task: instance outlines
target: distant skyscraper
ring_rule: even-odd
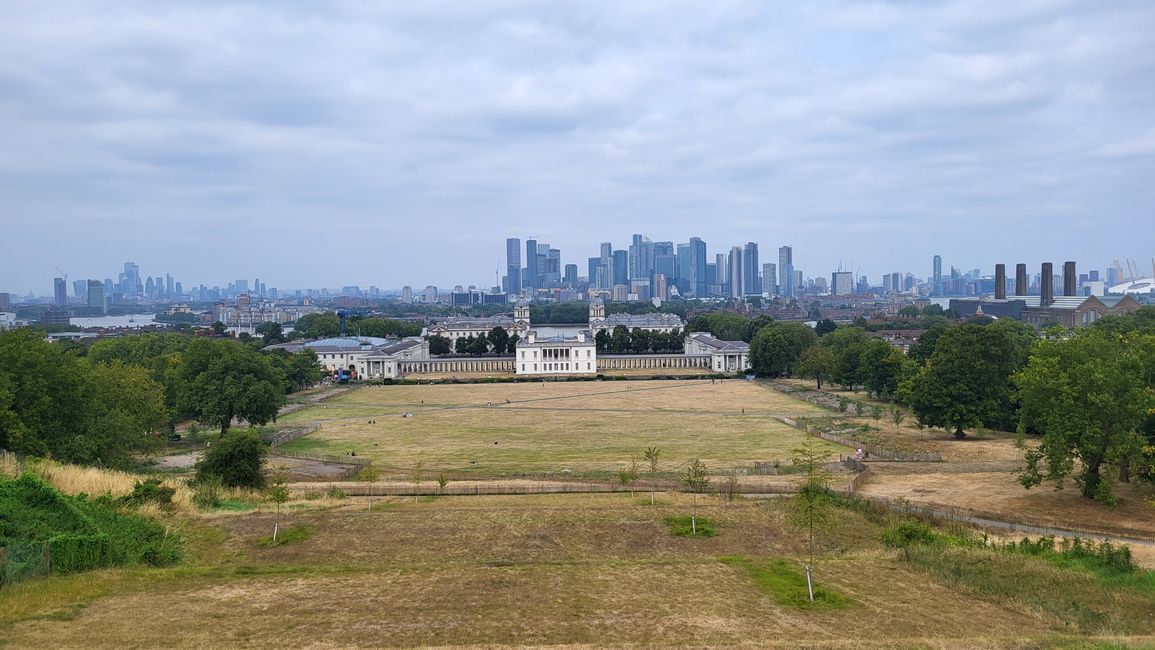
[[[934,255],[932,262],[933,266],[932,275],[932,291],[934,295],[940,295],[943,293],[942,282],[942,259],[940,255]]]
[[[587,259],[587,278],[589,287],[593,289],[604,288],[602,285],[608,282],[603,269],[602,260],[600,257],[591,257]]]
[[[96,280],[89,280],[87,283],[87,307],[101,309],[101,313],[105,313],[107,310],[105,299],[105,288],[103,282]]]
[[[636,233],[632,238],[632,243],[629,249],[629,267],[630,279],[649,279],[653,271],[653,243],[649,238]]]
[[[706,266],[707,262],[707,250],[705,242],[697,237],[691,237],[689,243],[689,273],[688,278],[691,294],[697,298],[704,298],[707,294]]]
[[[56,277],[58,278],[54,278],[54,304],[59,305],[67,305],[67,284],[64,278]]]
[[[841,271],[832,273],[830,289],[833,296],[842,296],[854,294],[854,284],[853,273],[846,271]]]
[[[625,250],[614,250],[612,256],[612,285],[629,285],[629,253]]]
[[[765,263],[762,265],[763,269],[762,278],[764,292],[772,296],[778,293],[777,284],[777,265],[774,263]]]
[[[533,239],[527,239],[525,243],[526,256],[525,259],[525,272],[524,276],[525,281],[523,286],[525,289],[534,290],[538,288],[538,279],[539,275],[538,260],[538,242]]]
[[[504,290],[508,293],[516,295],[521,293],[521,242],[519,238],[508,238],[506,254],[507,273],[504,279]]]
[[[744,294],[759,295],[762,293],[761,281],[759,275],[760,270],[759,265],[758,244],[754,242],[748,242],[742,252],[742,266],[743,286]]]
[[[729,296],[733,298],[742,298],[745,294],[744,284],[745,280],[744,274],[743,249],[737,246],[733,246],[730,251],[728,262]]]
[[[716,283],[722,286],[721,295],[729,295],[729,291],[728,286],[730,282],[728,256],[724,253],[715,253]]]
[[[413,290],[411,286],[407,285],[402,288],[401,293],[401,302],[407,304],[413,302]]]
[[[780,294],[786,297],[793,297],[795,293],[794,278],[795,280],[792,255],[792,248],[789,246],[781,246],[779,249],[779,257],[778,270],[780,275],[779,288]]]
[[[682,296],[686,296],[690,294],[689,272],[690,264],[690,244],[686,243],[677,245],[676,250],[675,276],[672,283],[677,286]]]
[[[564,267],[564,271],[563,284],[568,288],[573,289],[577,287],[578,270],[576,264],[566,264]]]
[[[131,262],[124,262],[123,271],[122,275],[123,279],[121,290],[124,295],[135,296],[140,294],[143,288],[141,281],[138,264]]]

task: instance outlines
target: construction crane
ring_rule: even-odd
[[[68,280],[69,275],[58,267],[53,267],[57,272],[61,274],[64,280],[66,286],[67,286]]]

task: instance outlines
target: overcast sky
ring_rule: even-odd
[[[943,254],[945,266],[992,269],[995,262],[1079,261],[1081,271],[1132,256],[1149,275],[1155,234],[1155,1],[1033,0],[854,2],[412,2],[163,2],[3,0],[0,14],[0,291],[50,293],[56,266],[75,279],[113,277],[126,259],[137,261],[146,275],[173,273],[188,286],[257,277],[275,287],[492,284],[509,235],[552,243],[582,275],[600,240],[625,249],[631,232],[674,242],[701,235],[713,254],[750,240],[760,243],[763,261],[776,261],[778,245],[789,244],[806,275],[828,275],[839,264],[872,276],[899,270],[929,276],[932,254]]]

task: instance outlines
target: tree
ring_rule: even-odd
[[[631,341],[628,329],[621,325],[617,325],[613,330],[610,339],[610,352],[614,354],[624,354],[629,351]]]
[[[502,326],[496,326],[489,332],[488,341],[492,344],[494,354],[503,355],[509,350],[509,334]]]
[[[720,312],[696,316],[690,320],[687,326],[687,332],[708,332],[718,339],[731,341],[742,340],[747,342],[751,340],[746,338],[749,333],[748,322],[747,318],[738,314]]]
[[[183,357],[181,369],[183,392],[180,399],[182,408],[204,422],[210,422],[219,427],[223,437],[235,417],[260,426],[275,418],[279,409],[285,402],[284,392],[285,376],[269,359],[258,352],[230,340],[215,340],[199,339],[191,342]]]
[[[858,364],[860,380],[866,389],[876,397],[887,398],[895,394],[906,364],[910,363],[902,352],[884,341],[877,339],[871,339],[861,345]]]
[[[51,456],[66,462],[122,466],[130,463],[135,452],[151,451],[161,444],[160,433],[169,421],[163,389],[146,369],[127,366],[117,361],[109,363],[91,362],[41,339],[42,334],[31,328],[0,332],[0,448],[22,455]]]
[[[318,312],[301,316],[294,325],[293,338],[311,338],[320,339],[340,336],[340,319],[336,313],[328,312]]]
[[[697,494],[706,492],[710,481],[707,468],[699,459],[695,459],[688,465],[686,470],[682,477],[682,481],[693,494],[694,498],[691,520],[691,533],[696,535],[696,512]]]
[[[429,353],[434,356],[439,356],[449,354],[451,350],[451,343],[449,338],[438,335],[429,335],[427,339],[429,346]]]
[[[862,351],[869,343],[870,338],[864,330],[858,327],[841,327],[822,338],[820,344],[829,347],[834,353],[836,360],[835,367],[830,379],[844,387],[853,389],[855,385],[863,383],[860,367]]]
[[[801,354],[795,366],[795,375],[805,378],[815,379],[817,383],[817,389],[821,391],[823,378],[829,378],[836,368],[837,359],[832,349],[826,346],[816,345],[808,348]]]
[[[202,482],[214,478],[219,479],[222,485],[233,487],[244,487],[258,489],[265,487],[265,478],[263,471],[267,450],[256,431],[252,429],[231,432],[217,440],[206,449],[202,459],[196,463],[196,482]]]
[[[938,340],[942,333],[949,328],[945,323],[932,327],[922,334],[908,349],[907,356],[920,365],[925,366],[934,352]]]
[[[280,343],[285,341],[282,327],[279,323],[273,322],[266,322],[258,325],[255,329],[256,333],[262,337],[262,345],[271,345]]]
[[[1130,464],[1139,458],[1145,441],[1140,429],[1155,406],[1155,396],[1145,381],[1155,370],[1155,336],[1121,336],[1098,330],[1087,330],[1067,339],[1043,340],[1036,346],[1027,366],[1012,378],[1022,407],[1018,429],[1020,437],[1032,429],[1042,434],[1039,447],[1025,450],[1026,467],[1019,477],[1026,488],[1051,480],[1059,487],[1067,476],[1077,473],[1075,479],[1085,497],[1111,504],[1114,479],[1118,476],[1126,480]]]
[[[282,504],[289,500],[290,494],[286,484],[286,476],[288,472],[288,466],[281,465],[276,467],[273,473],[273,479],[271,484],[266,491],[266,496],[276,504],[276,518],[272,540],[274,543],[277,541]]]
[[[759,331],[775,322],[773,318],[767,314],[761,314],[747,322],[746,334],[744,335],[742,340],[749,342],[752,341]]]
[[[454,354],[463,355],[467,354],[471,346],[471,342],[472,336],[468,337],[461,336],[454,341],[453,350]]]
[[[608,331],[603,329],[600,329],[595,336],[596,352],[603,355],[609,351],[610,335]]]
[[[896,404],[891,404],[891,418],[895,425],[896,432],[898,431],[902,422],[905,418],[905,414],[901,408]]]
[[[211,326],[211,331],[214,336],[221,337],[225,335],[227,331],[227,328],[222,321],[214,321]]]
[[[790,375],[802,353],[817,342],[817,336],[812,328],[802,323],[790,321],[776,321],[760,329],[750,344],[750,362],[756,372],[774,375]]]
[[[975,324],[963,324],[948,329],[939,337],[933,353],[914,386],[911,396],[911,408],[920,422],[926,425],[954,429],[955,438],[965,438],[964,427],[978,425],[1009,427],[1012,415],[1010,375],[1014,372],[1015,352],[1013,344],[1003,332]]]
[[[828,319],[823,319],[817,322],[815,329],[816,334],[820,337],[834,331],[838,328],[837,324],[832,320],[827,318]]]
[[[483,355],[488,353],[489,349],[489,341],[486,335],[483,333],[474,337],[470,337],[467,352],[473,355]]]
[[[639,473],[637,459],[631,459],[629,465],[620,469],[619,470],[618,475],[619,483],[624,487],[629,487],[633,482],[637,480]]]
[[[805,478],[797,495],[791,499],[789,510],[789,520],[796,527],[805,531],[807,535],[808,561],[805,568],[807,577],[809,600],[814,600],[813,581],[814,551],[816,535],[832,522],[834,501],[829,488],[830,476],[824,467],[827,452],[814,442],[814,438],[808,435],[802,446],[793,450],[793,464],[803,468]]]
[[[881,419],[882,415],[882,408],[876,404],[871,406],[871,417],[877,422]]]
[[[643,456],[649,467],[649,473],[651,481],[651,505],[655,505],[656,483],[661,453],[661,448],[652,445],[644,450]]]

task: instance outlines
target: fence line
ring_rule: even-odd
[[[421,484],[378,484],[370,483],[334,486],[349,496],[440,496],[512,495],[555,494],[630,493],[644,494],[652,489],[649,485],[624,486],[614,483],[564,483],[542,484],[499,485],[464,482],[447,484],[443,490],[435,481]],[[798,492],[794,485],[739,485],[739,494],[792,494]],[[658,488],[665,492],[685,492],[685,490],[673,490],[666,488]],[[295,486],[293,491],[307,491]],[[317,484],[319,489],[324,484]]]
[[[273,447],[298,439],[316,431],[320,428],[319,423],[305,426],[286,428],[266,437],[268,444]]]
[[[289,451],[275,450],[274,455],[304,460],[310,460],[335,464],[351,465],[361,468],[371,465],[372,461],[365,458],[354,456],[342,456],[293,451]]]
[[[1155,545],[1155,538],[1148,536],[1143,538],[1141,531],[1126,528],[1124,533],[1108,533],[1099,531],[1070,529],[1029,523],[1009,517],[1005,514],[966,510],[941,506],[918,506],[903,500],[898,500],[880,496],[864,496],[863,499],[880,504],[896,512],[907,514],[916,514],[931,518],[1035,535],[1049,535],[1059,537],[1076,537],[1100,541],[1123,542],[1150,546]]]

